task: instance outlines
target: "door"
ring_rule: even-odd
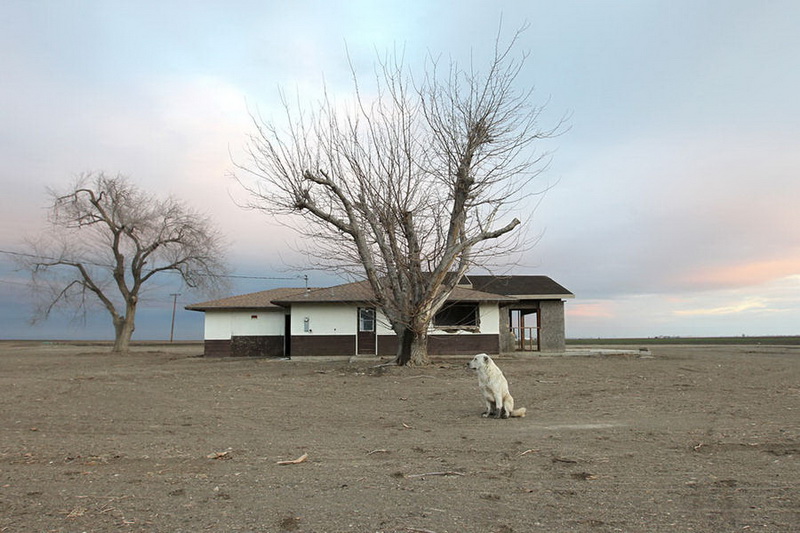
[[[357,355],[376,355],[376,317],[375,308],[358,308]]]

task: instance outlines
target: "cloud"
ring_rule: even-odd
[[[557,153],[550,173],[557,173],[561,181],[549,192],[533,219],[546,232],[527,258],[527,263],[538,264],[547,272],[564,280],[568,287],[586,297],[594,298],[614,294],[629,294],[712,289],[756,284],[800,271],[800,225],[790,222],[797,219],[795,199],[800,197],[800,180],[796,180],[796,169],[800,167],[800,153],[790,148],[800,141],[800,131],[796,136],[775,134],[774,138],[760,141],[760,150],[751,151],[752,137],[690,136],[673,137],[660,134],[649,138],[593,147],[571,146],[568,133],[561,151],[580,150],[586,157],[581,161],[560,161]]]
[[[678,336],[771,335],[797,335],[800,322],[800,275],[792,275],[760,284],[753,287],[677,292],[666,294],[621,295],[611,298],[584,301],[579,299],[567,301],[565,305],[567,337],[633,337]]]
[[[800,272],[800,253],[795,257],[781,257],[773,259],[755,260],[736,264],[722,265],[699,269],[695,272],[687,273],[684,281],[691,286],[718,287],[739,287],[752,286],[787,277]]]
[[[761,310],[767,307],[766,303],[760,299],[749,299],[738,304],[720,307],[700,309],[680,310],[675,311],[674,313],[679,316],[715,315],[725,315],[736,314],[757,309]]]
[[[79,3],[11,2],[0,20],[0,44],[10,52],[1,55],[0,155],[2,183],[14,200],[5,204],[0,242],[12,247],[21,234],[44,227],[45,186],[60,186],[78,172],[95,169],[127,173],[148,190],[181,198],[215,218],[231,243],[230,258],[245,273],[267,274],[303,258],[288,251],[294,236],[258,213],[241,210],[229,199],[240,192],[227,176],[251,129],[247,106],[269,118],[283,116],[276,89],[283,86],[289,98],[315,103],[322,95],[323,81],[338,104],[352,97],[350,61],[367,86],[378,54],[397,48],[415,70],[428,50],[445,65],[451,59],[481,67],[490,53],[502,13],[504,29],[512,32],[523,19],[533,24],[519,44],[532,55],[518,82],[521,90],[536,86],[537,103],[552,97],[544,117],[556,118],[572,110],[571,131],[545,146],[558,148],[543,181],[556,184],[536,211],[529,235],[545,234],[513,272],[549,274],[578,295],[567,303],[568,330],[609,334],[675,334],[752,331],[787,332],[799,306],[791,280],[800,272],[800,232],[796,205],[800,192],[800,127],[794,117],[799,115],[796,18],[797,5],[737,2],[735,10],[694,3],[669,5],[567,3],[545,7],[524,3],[503,6],[472,0],[455,13],[447,4],[394,5],[364,1],[338,5],[322,2],[204,4],[188,10],[182,3],[144,2],[124,6],[95,0]]]
[[[583,320],[590,319],[611,319],[616,317],[612,303],[608,300],[597,302],[577,302],[573,304],[570,302],[567,308],[567,313],[569,317]]]

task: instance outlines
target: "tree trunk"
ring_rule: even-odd
[[[112,353],[119,353],[129,351],[129,347],[132,335],[134,331],[135,327],[134,319],[135,315],[135,309],[129,309],[127,314],[114,320],[115,334],[115,341],[112,349]]]
[[[430,363],[427,350],[428,338],[426,330],[421,333],[409,328],[403,328],[398,334],[398,350],[396,360],[397,365],[402,366],[424,366]]]

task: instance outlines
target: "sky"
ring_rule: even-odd
[[[530,55],[517,81],[521,89],[534,88],[534,102],[546,105],[540,123],[545,127],[568,115],[568,130],[536,148],[551,153],[550,164],[538,183],[549,191],[539,201],[527,231],[540,239],[519,258],[512,273],[548,275],[576,294],[566,305],[567,337],[800,335],[800,208],[800,3],[793,0],[447,1],[294,1],[3,0],[0,15],[0,339],[108,339],[114,335],[108,316],[98,309],[81,320],[61,314],[31,325],[31,299],[25,274],[17,270],[9,252],[24,250],[24,239],[46,230],[47,188],[63,188],[81,171],[123,172],[146,191],[178,197],[212,217],[227,239],[234,294],[285,286],[303,286],[305,273],[313,287],[344,282],[334,274],[304,270],[305,259],[296,253],[296,236],[261,213],[240,208],[244,193],[231,176],[254,129],[250,114],[279,117],[281,91],[308,102],[322,98],[323,88],[342,101],[352,96],[351,65],[358,76],[370,76],[377,56],[400,49],[410,70],[420,73],[427,55],[478,66],[487,60],[499,28],[502,38],[527,21],[517,49]],[[183,310],[184,305],[208,299],[165,278],[141,300],[134,340],[168,339],[175,300],[175,339],[202,339],[202,314]]]

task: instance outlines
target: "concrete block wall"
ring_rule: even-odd
[[[544,300],[540,302],[540,321],[541,327],[540,332],[540,350],[544,352],[561,352],[565,351],[565,333],[564,300]]]

